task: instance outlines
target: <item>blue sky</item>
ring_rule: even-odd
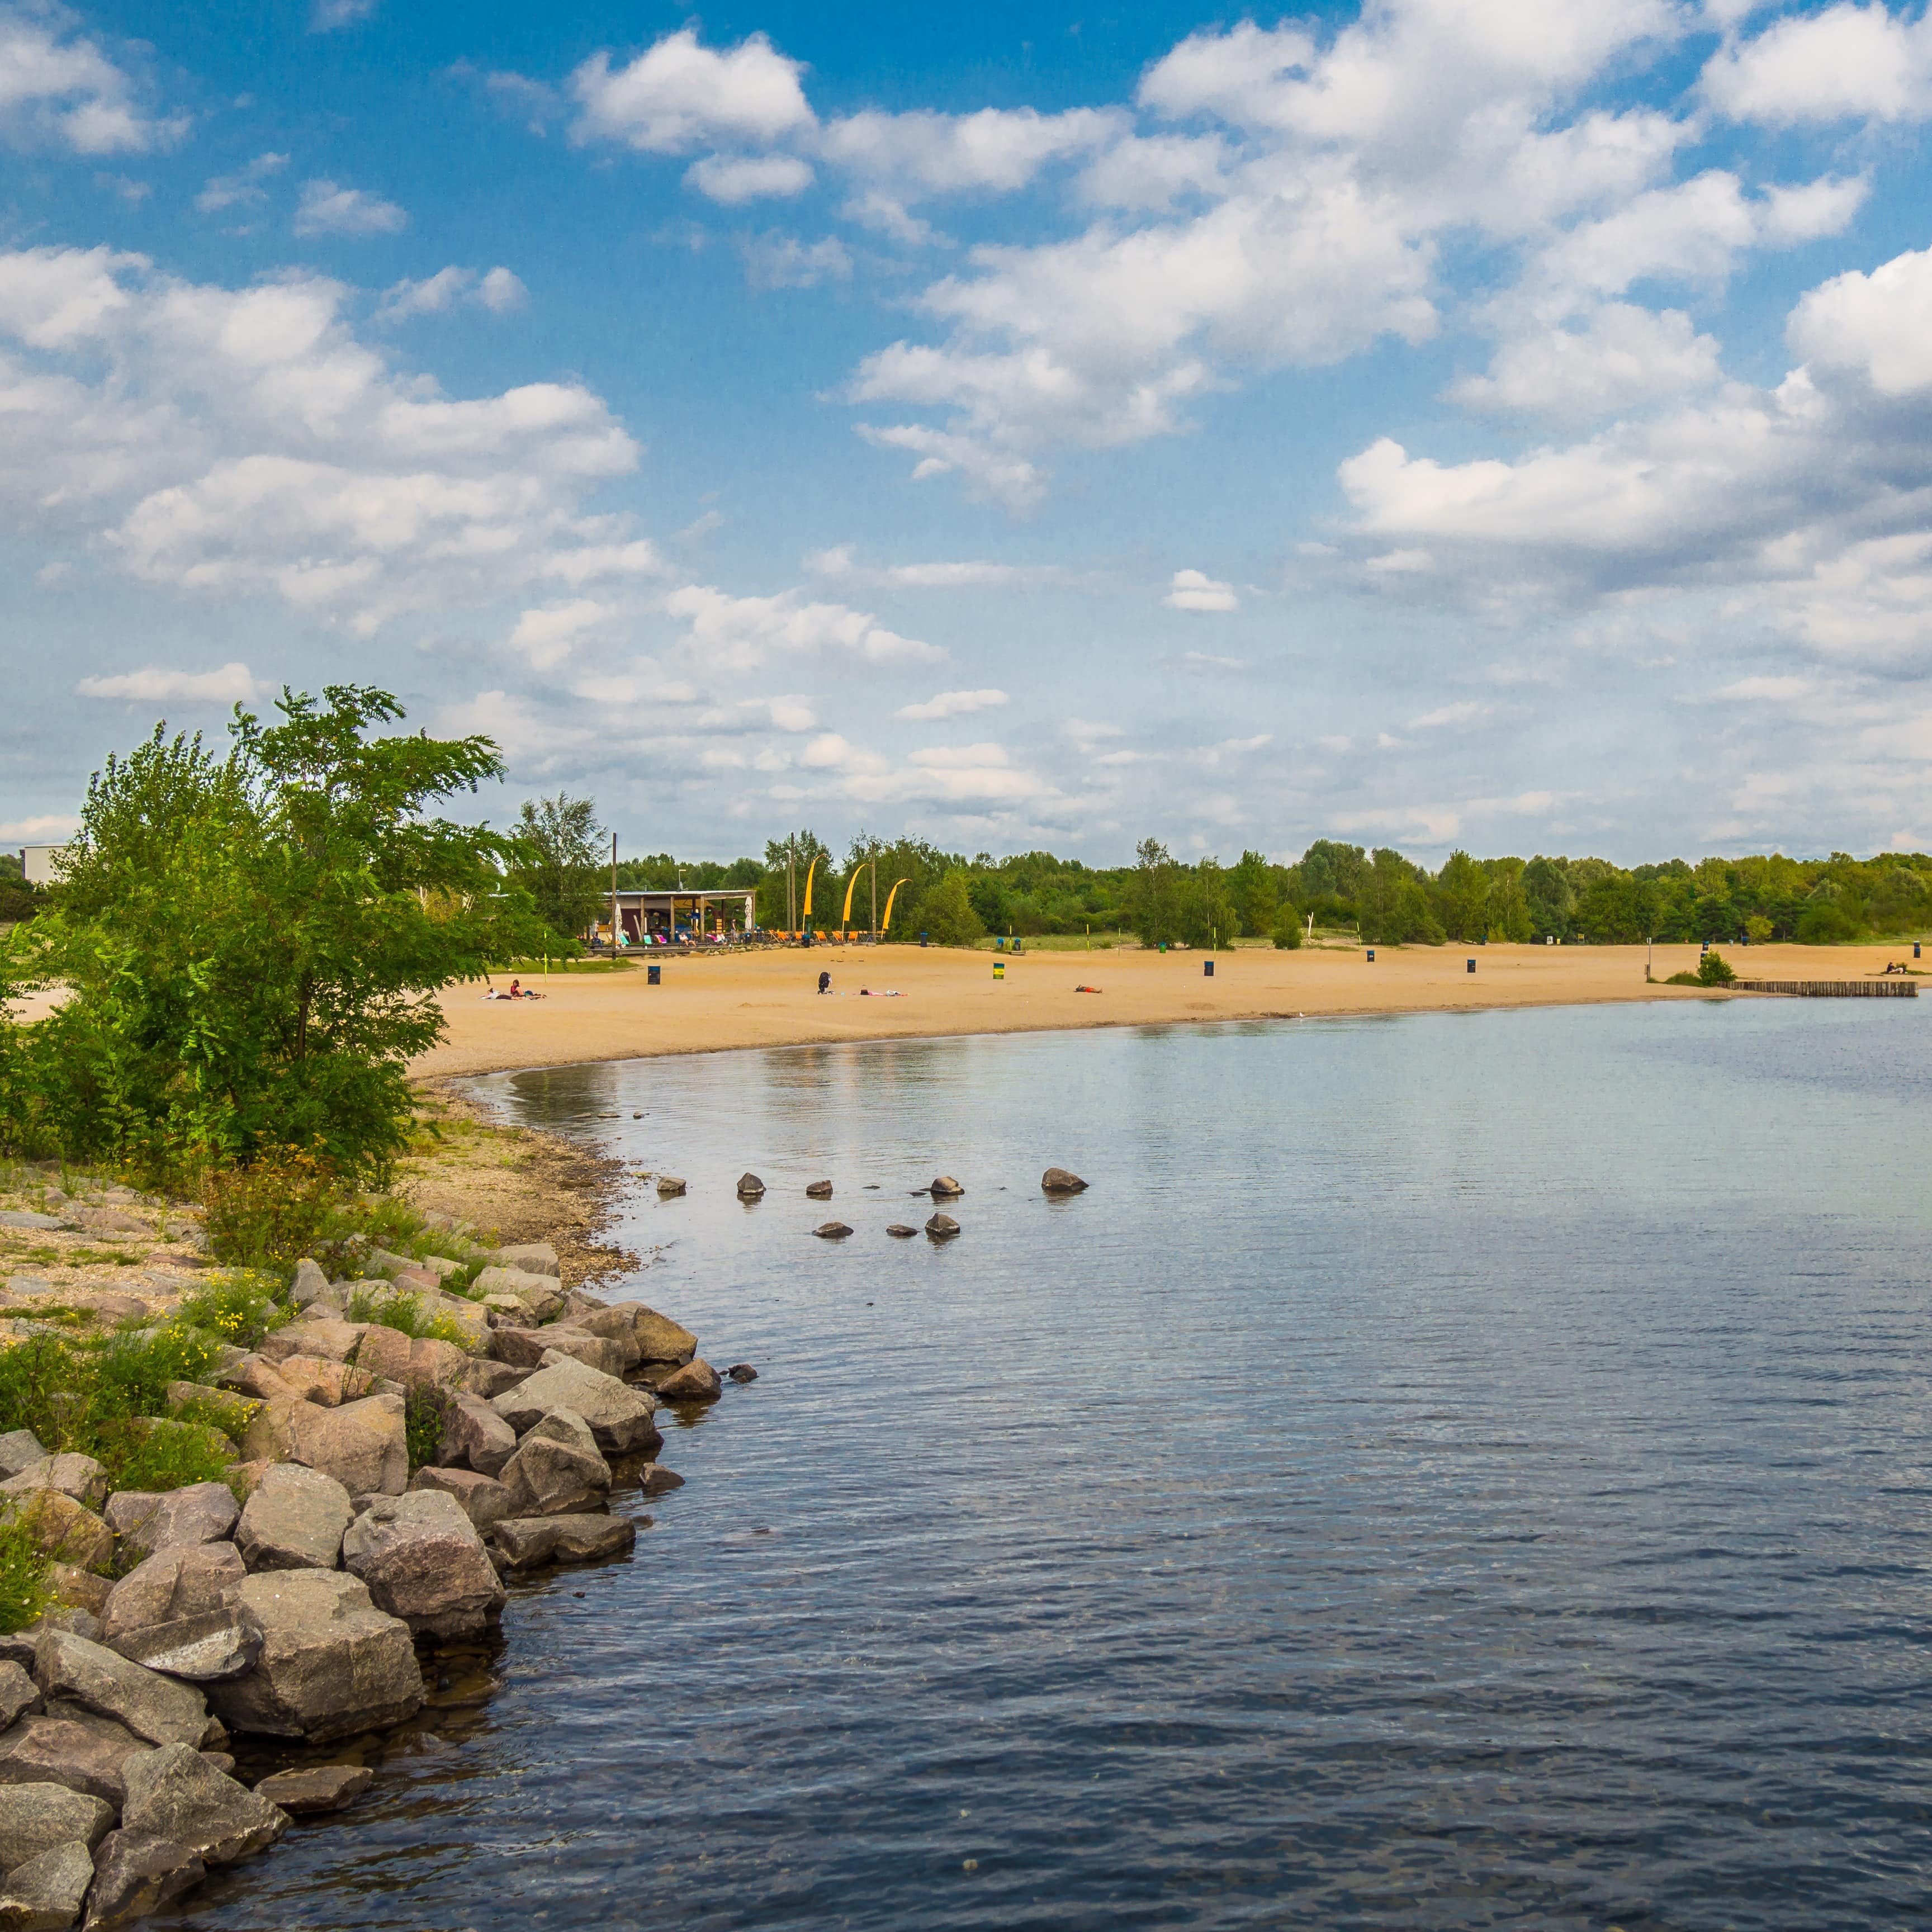
[[[253,8],[0,4],[0,621],[8,681],[0,839],[58,837],[100,757],[154,722],[218,731],[231,703],[343,678],[384,684],[431,729],[490,731],[513,768],[493,818],[536,790],[591,793],[627,848],[729,855],[798,824],[1118,860],[1149,831],[1184,852],[1294,854],[1324,834],[1412,851],[1672,853],[1932,847],[1932,229],[1923,131],[1932,110],[1932,25],[1910,10],[1641,0],[1420,0],[1252,16],[1154,6],[551,10],[340,0]]]

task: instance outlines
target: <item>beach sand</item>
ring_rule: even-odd
[[[616,973],[523,976],[548,997],[528,1004],[484,1000],[480,984],[450,988],[441,998],[449,1026],[446,1042],[414,1064],[418,1077],[447,1076],[601,1060],[801,1043],[1246,1018],[1477,1009],[1710,997],[1700,990],[1646,985],[1644,946],[1465,946],[1378,948],[1372,964],[1358,950],[1245,948],[1214,955],[1214,976],[1204,976],[1202,952],[1031,951],[1007,962],[1003,980],[994,978],[994,954],[946,949],[826,946],[664,959],[662,986],[650,988],[641,964]],[[1766,978],[1853,979],[1910,955],[1909,944],[1822,948],[1774,945],[1725,951],[1741,974]],[[1657,980],[1696,965],[1698,946],[1657,945],[1652,956]],[[814,992],[820,970],[832,973],[832,996]]]

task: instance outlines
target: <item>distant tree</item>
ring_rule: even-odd
[[[970,898],[967,874],[961,869],[948,872],[936,888],[927,896],[921,914],[922,927],[932,942],[942,946],[970,946],[982,937],[984,930]]]
[[[1532,916],[1522,884],[1524,864],[1519,858],[1497,860],[1491,867],[1486,913],[1487,937],[1492,941],[1518,944],[1528,943],[1535,935]]]
[[[1227,882],[1244,932],[1257,935],[1268,933],[1275,923],[1280,896],[1276,870],[1258,850],[1244,850],[1239,861],[1228,872]]]
[[[1564,860],[1539,856],[1532,859],[1522,872],[1522,886],[1533,927],[1532,938],[1565,938],[1570,935],[1575,902]]]
[[[1707,986],[1722,986],[1732,983],[1737,977],[1735,970],[1718,952],[1713,950],[1702,956],[1696,971],[1698,982]]]
[[[1201,948],[1226,944],[1234,935],[1240,922],[1228,874],[1215,859],[1203,859],[1191,872],[1181,868],[1174,895],[1176,936],[1185,944]]]
[[[1489,880],[1482,869],[1465,850],[1452,852],[1436,881],[1436,898],[1442,922],[1448,938],[1462,944],[1482,938],[1486,934]]]
[[[561,790],[554,798],[540,797],[523,803],[516,832],[522,850],[516,874],[545,925],[562,940],[573,944],[580,940],[604,901],[608,862],[604,831],[598,821],[592,800],[573,799]]]
[[[1841,944],[1856,936],[1855,924],[1836,901],[1822,898],[1809,904],[1796,922],[1796,937],[1801,944],[1815,945]]]
[[[1273,926],[1271,935],[1274,946],[1280,950],[1298,950],[1304,945],[1305,935],[1303,925],[1296,908],[1292,904],[1281,909]]]

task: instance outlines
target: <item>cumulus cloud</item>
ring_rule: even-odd
[[[1688,316],[1678,309],[1654,312],[1627,303],[1612,302],[1592,309],[1581,327],[1557,326],[1518,337],[1499,347],[1486,376],[1466,378],[1453,386],[1450,394],[1467,408],[1486,413],[1532,415],[1570,422],[1585,421],[1711,386],[1720,379],[1720,345],[1713,336],[1697,334]]]
[[[304,184],[294,221],[294,232],[301,236],[332,235],[358,237],[400,232],[408,224],[407,214],[399,206],[364,190],[340,186],[332,179],[318,178]]]
[[[792,237],[774,235],[740,237],[739,244],[750,286],[761,290],[808,288],[828,280],[849,280],[854,268],[850,253],[836,238],[827,237],[811,244],[801,243]]]
[[[390,287],[376,310],[379,320],[392,323],[422,315],[446,314],[460,304],[478,306],[500,315],[524,305],[528,291],[513,272],[500,265],[479,276],[475,271],[452,265],[421,280],[404,279]]]
[[[235,207],[257,206],[266,202],[267,194],[263,183],[288,166],[290,155],[272,152],[261,154],[233,175],[211,178],[196,198],[195,208],[204,213],[220,212]]]
[[[78,830],[79,820],[70,814],[54,814],[23,818],[0,823],[0,844],[28,844],[53,842],[64,839]]]
[[[1788,324],[1787,338],[1795,350],[1821,367],[1857,372],[1882,396],[1901,397],[1932,389],[1932,250],[1904,254],[1868,274],[1854,271],[1838,276],[1804,295]]]
[[[808,601],[796,590],[770,596],[735,596],[718,588],[693,584],[679,587],[662,599],[663,610],[687,628],[682,649],[691,660],[712,674],[743,672],[779,661],[821,658],[876,665],[942,662],[946,653],[934,645],[899,635],[879,625],[873,615],[843,604]]]
[[[809,164],[796,156],[777,154],[748,156],[712,154],[694,163],[685,176],[686,184],[712,200],[727,206],[738,206],[758,199],[794,197],[812,184],[816,176]]]
[[[1210,578],[1199,570],[1184,568],[1174,572],[1168,591],[1161,601],[1170,608],[1196,613],[1228,613],[1240,608],[1239,599],[1231,584]]]
[[[867,565],[856,561],[849,544],[815,553],[806,558],[806,568],[814,574],[828,579],[876,586],[935,590],[958,590],[1012,586],[1069,581],[1069,574],[1059,566],[1004,564],[986,560],[939,561],[886,566]]]
[[[186,128],[181,119],[157,122],[138,104],[136,85],[94,39],[83,34],[76,16],[59,4],[0,5],[0,138],[17,146],[60,149],[86,156],[147,152],[179,136]]]
[[[0,512],[16,525],[83,532],[123,570],[148,583],[194,593],[269,595],[318,618],[368,632],[406,612],[472,607],[533,586],[640,580],[662,571],[655,550],[620,520],[584,512],[584,496],[635,466],[637,448],[598,398],[578,384],[535,383],[476,398],[447,398],[422,379],[398,375],[344,319],[350,292],[327,279],[306,275],[237,290],[161,275],[144,257],[106,250],[46,248],[0,253],[0,380],[10,429],[0,446]]]
[[[627,64],[614,68],[609,55],[600,52],[584,62],[572,76],[568,88],[580,110],[572,136],[578,142],[614,142],[644,152],[676,154],[700,147],[744,145],[768,146],[814,124],[800,82],[802,65],[778,53],[762,33],[722,52],[700,45],[695,29],[686,28],[664,38]]]
[[[902,706],[893,714],[898,719],[916,722],[935,722],[1005,706],[1010,701],[1008,694],[995,688],[980,690],[944,692],[930,699]]]
[[[310,14],[310,29],[312,32],[323,33],[335,31],[357,23],[375,14],[380,0],[316,0]]]
[[[262,688],[244,663],[233,661],[215,670],[199,673],[152,666],[126,674],[82,677],[74,688],[78,694],[94,698],[162,703],[178,701],[225,705],[249,702],[261,694]]]
[[[1730,42],[1711,58],[1702,76],[1702,92],[1712,106],[1730,118],[1779,126],[1858,119],[1884,122],[1922,120],[1932,114],[1932,22],[1922,10],[1916,21],[1895,16],[1875,3],[1835,4],[1818,14],[1780,18],[1751,39]]]

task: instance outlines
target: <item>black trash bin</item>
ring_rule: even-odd
[[[652,962],[647,963],[647,986],[657,986],[662,984],[662,965],[660,962]]]

